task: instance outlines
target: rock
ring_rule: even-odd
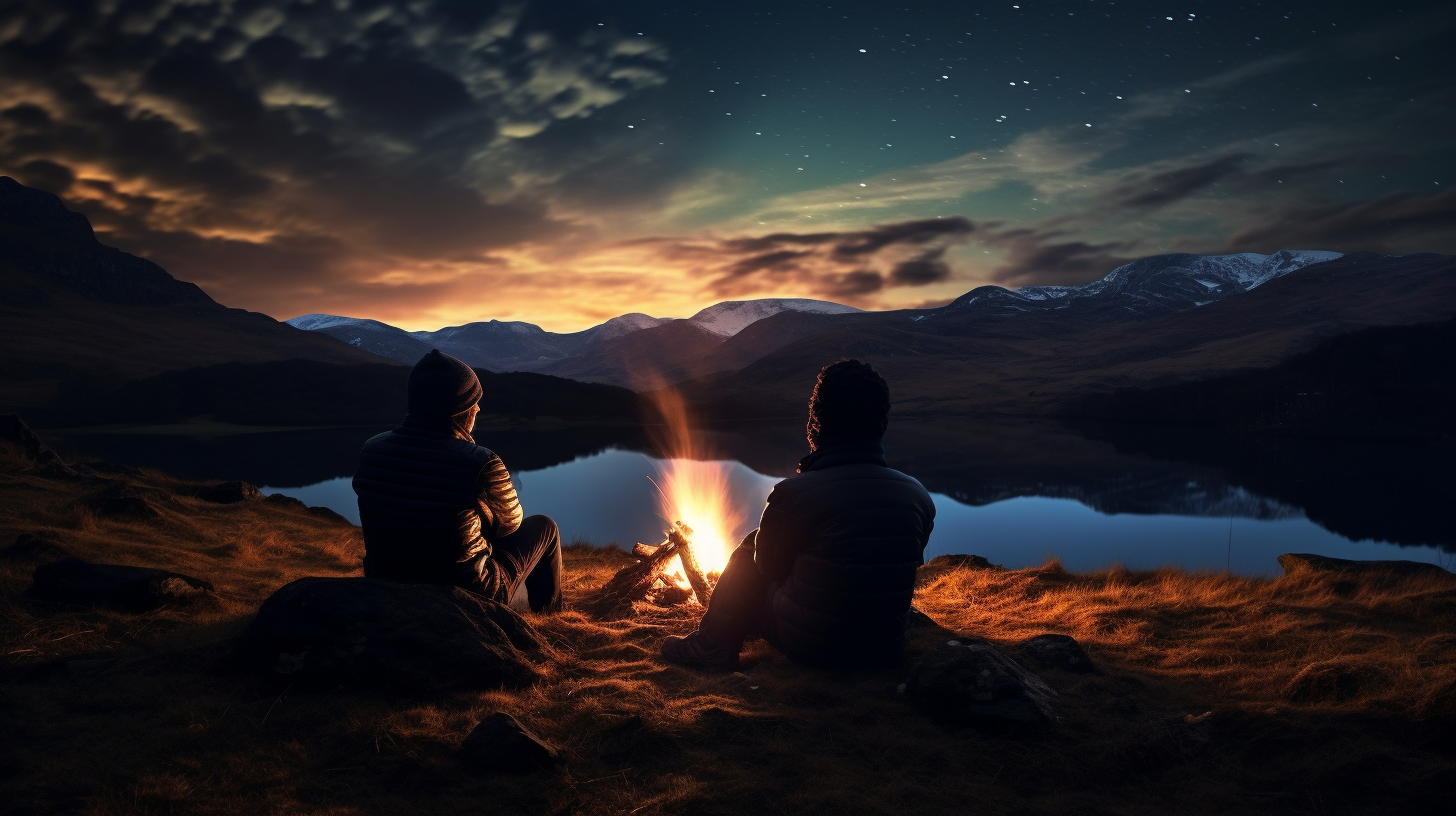
[[[142,488],[123,483],[113,483],[112,485],[88,498],[85,503],[99,516],[118,519],[147,520],[158,518],[159,514],[154,505],[158,503],[170,502],[170,497],[158,490]]]
[[[1345,575],[1382,574],[1404,576],[1451,576],[1452,573],[1435,564],[1403,560],[1377,560],[1371,561],[1342,559],[1306,553],[1288,553],[1278,556],[1278,562],[1287,575],[1309,572],[1327,573]]]
[[[1045,682],[999,651],[988,642],[978,638],[961,638],[934,648],[918,660],[906,685],[905,693],[909,699],[932,716],[963,723],[1013,725],[1027,725],[1054,722],[1056,718],[1051,703],[1055,693]]]
[[[484,769],[516,773],[526,773],[555,765],[561,759],[558,750],[544,741],[523,726],[512,716],[503,712],[496,712],[480,722],[463,741],[462,750],[482,765]]]
[[[329,508],[321,506],[311,506],[306,509],[312,515],[334,522],[354,526],[352,522],[344,516]]]
[[[1097,671],[1086,653],[1077,641],[1070,636],[1057,634],[1043,634],[1031,638],[1018,645],[1021,650],[1046,666],[1062,669],[1066,671],[1084,673]]]
[[[233,480],[216,485],[198,494],[198,498],[215,503],[235,503],[262,500],[264,494],[254,485],[245,481]]]
[[[11,442],[19,447],[24,458],[32,463],[31,469],[40,474],[55,478],[80,478],[80,474],[70,467],[30,429],[17,413],[0,415],[0,440]]]
[[[268,503],[284,507],[297,508],[307,508],[306,503],[299,499],[280,493],[275,493],[267,496],[265,500]]]
[[[15,542],[10,546],[0,550],[0,560],[11,562],[36,561],[49,562],[71,557],[71,553],[63,547],[44,537],[35,534],[23,533],[18,535]]]
[[[398,583],[362,578],[305,578],[287,584],[268,598],[237,642],[236,657],[242,667],[268,671],[305,684],[320,685],[343,683],[421,691],[525,685],[534,680],[537,674],[526,654],[540,651],[542,640],[528,623],[508,607],[457,587]]]
[[[971,554],[948,554],[938,556],[927,562],[926,566],[940,568],[990,569],[999,570],[1003,569],[1002,565],[994,564],[982,556]]]
[[[213,585],[206,581],[166,570],[135,566],[91,563],[78,558],[67,558],[36,567],[29,594],[38,600],[86,605],[104,605],[132,611],[147,611],[169,603],[188,602],[213,591]]]

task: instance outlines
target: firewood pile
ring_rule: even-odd
[[[678,520],[664,533],[665,539],[657,545],[636,544],[632,553],[638,560],[615,574],[602,589],[593,603],[599,613],[630,611],[633,602],[647,600],[667,607],[685,602],[695,595],[699,603],[706,607],[710,599],[712,587],[694,555],[691,542],[692,529]],[[675,557],[679,559],[691,588],[683,588],[664,576]]]

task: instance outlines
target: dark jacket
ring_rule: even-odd
[[[800,463],[801,474],[781,481],[769,496],[755,540],[755,563],[763,575],[777,585],[771,603],[775,644],[797,660],[824,665],[865,665],[892,661],[900,655],[917,572],[933,526],[935,508],[929,494],[917,480],[886,466],[884,451],[879,441],[823,447]]]
[[[408,416],[399,427],[366,441],[354,480],[365,541],[365,576],[398,581],[458,585],[494,596],[500,588],[500,576],[491,555],[491,541],[512,533],[521,525],[522,511],[508,471],[496,454],[457,433],[450,425],[422,422]]]

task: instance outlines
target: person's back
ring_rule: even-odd
[[[798,661],[827,666],[869,666],[896,660],[901,654],[916,574],[933,527],[935,509],[929,493],[914,478],[887,467],[881,440],[888,422],[889,398],[885,381],[866,364],[848,359],[823,368],[810,401],[808,435],[812,453],[800,462],[799,474],[780,482],[770,494],[758,527],[731,556],[697,632],[685,638],[668,637],[661,651],[670,660],[711,668],[732,668],[745,638],[760,635]]]
[[[906,617],[913,595],[915,580],[935,512],[930,495],[918,481],[885,465],[883,446],[877,441],[824,446],[805,460],[801,473],[775,486],[756,540],[758,569],[779,587],[771,599],[776,645],[801,661],[825,665],[882,663],[897,658],[903,645]]]
[[[354,480],[366,542],[365,575],[399,581],[463,585],[480,584],[488,594],[494,591],[495,578],[490,572],[488,539],[508,534],[519,526],[521,515],[518,501],[499,510],[481,507],[481,479],[505,468],[493,452],[428,423],[408,418],[397,428],[366,441]]]
[[[410,371],[409,414],[399,427],[366,441],[354,479],[365,543],[365,577],[396,581],[456,585],[521,608],[541,609],[560,605],[561,554],[556,524],[542,515],[524,518],[509,472],[495,452],[474,443],[471,433],[482,389],[471,368],[454,358],[433,350]]]

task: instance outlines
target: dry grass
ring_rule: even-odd
[[[1054,563],[1018,572],[924,569],[916,604],[941,625],[914,630],[912,653],[960,631],[1007,645],[1046,631],[1075,635],[1103,669],[1096,675],[1043,672],[1058,693],[1062,723],[1044,731],[1015,735],[950,726],[909,707],[895,692],[908,670],[831,674],[800,668],[760,643],[750,645],[742,675],[702,674],[662,663],[655,654],[661,636],[691,630],[698,610],[644,608],[629,620],[603,621],[576,610],[533,621],[558,648],[533,688],[422,698],[359,692],[301,694],[268,678],[217,674],[218,659],[264,597],[296,576],[353,574],[361,549],[355,528],[271,504],[211,505],[184,496],[194,487],[154,473],[136,483],[162,492],[156,521],[123,523],[78,511],[79,487],[16,472],[19,463],[0,449],[0,544],[36,532],[82,558],[165,567],[212,580],[219,595],[208,603],[138,615],[53,607],[23,598],[35,562],[0,561],[0,797],[6,813],[518,813],[522,814],[1108,812],[1404,813],[1426,809],[1448,790],[1456,753],[1456,584],[1433,582],[1336,584],[1313,576],[1264,580],[1171,571],[1070,575]],[[561,768],[524,777],[495,775],[463,758],[457,746],[477,721],[495,710],[509,711],[564,751]],[[620,551],[571,547],[567,601],[580,600],[626,561]],[[1183,718],[1213,711],[1200,726]]]

